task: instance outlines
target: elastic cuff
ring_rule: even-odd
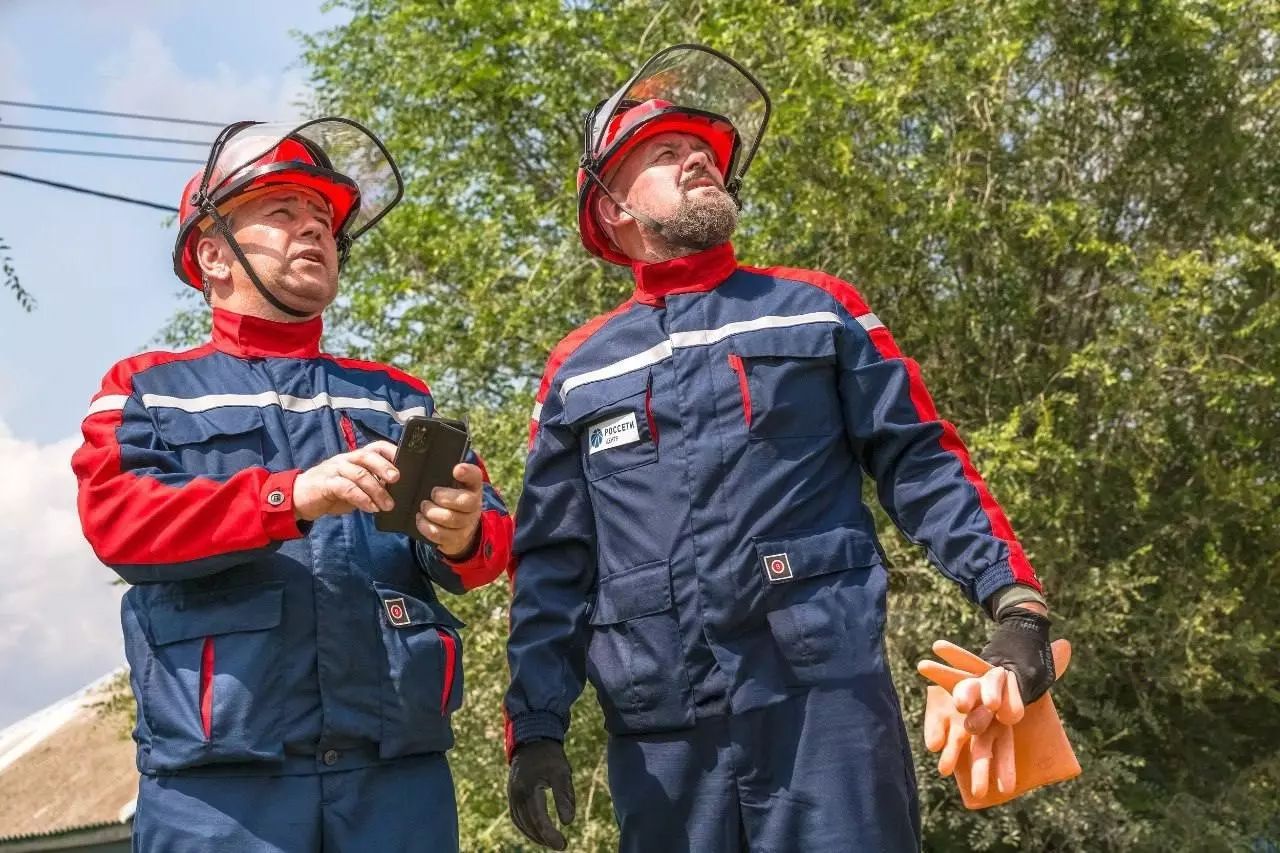
[[[301,472],[297,469],[270,474],[263,483],[259,496],[264,529],[271,541],[283,541],[301,538],[304,534],[294,514],[293,492],[296,479]]]
[[[974,582],[974,600],[985,607],[988,599],[1001,588],[1015,583],[1015,578],[1012,570],[1008,562],[1003,560],[992,565],[980,573]]]
[[[531,711],[511,719],[513,748],[535,739],[544,738],[563,742],[567,732],[567,725],[559,715],[548,711]]]
[[[1040,592],[1032,587],[1021,584],[1014,584],[1001,588],[991,595],[984,604],[990,616],[998,621],[1002,613],[1012,607],[1031,602],[1035,602],[1048,609],[1046,600]]]

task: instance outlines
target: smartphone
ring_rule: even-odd
[[[403,533],[421,540],[425,539],[417,529],[415,520],[420,504],[430,498],[435,486],[458,487],[452,471],[454,467],[465,460],[470,447],[468,426],[466,422],[437,417],[415,416],[406,421],[393,463],[400,473],[399,479],[385,487],[396,504],[392,510],[375,514],[375,526],[379,531]]]

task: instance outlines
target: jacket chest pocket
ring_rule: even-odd
[[[628,470],[658,462],[658,435],[652,412],[651,371],[646,369],[573,388],[567,395],[564,408],[566,422],[574,427],[580,437],[584,471],[588,479],[594,481]]]
[[[179,409],[159,408],[152,410],[157,430],[165,443],[179,454],[181,470],[225,479],[244,469],[267,464],[271,455],[262,412],[258,407],[230,406],[199,412],[187,412]]]
[[[282,618],[283,586],[273,583],[219,590],[181,593],[151,600],[146,608],[149,621],[149,652],[142,681],[142,712],[151,731],[151,767],[156,770],[174,770],[197,764],[224,761],[273,760],[284,754],[279,712],[284,699],[278,658],[281,644],[275,631]]]
[[[724,370],[732,376],[742,410],[743,421],[751,440],[763,440],[828,436],[841,428],[834,338],[831,333],[793,330],[789,339],[776,335],[744,335],[731,340]]]
[[[339,424],[343,439],[343,445],[346,450],[354,450],[378,441],[386,441],[397,445],[403,433],[403,427],[391,414],[369,409],[342,409],[339,413]]]
[[[379,602],[378,618],[386,656],[382,679],[382,734],[379,747],[381,758],[392,758],[426,751],[442,751],[453,744],[449,716],[461,707],[463,700],[462,640],[459,630],[464,624],[438,601],[428,601],[387,585],[374,583]]]

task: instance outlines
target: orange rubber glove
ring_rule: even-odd
[[[943,779],[954,774],[965,807],[973,810],[1001,804],[1037,788],[1072,778],[1082,773],[1049,693],[1024,708],[1015,679],[991,672],[992,666],[967,650],[945,641],[937,641],[932,650],[950,666],[927,660],[919,662],[918,671],[937,686],[928,686],[925,716],[925,743],[930,752],[941,752],[938,768]],[[1052,642],[1056,678],[1063,676],[1071,658],[1070,643],[1062,639]],[[995,719],[976,733],[971,712],[985,707]]]

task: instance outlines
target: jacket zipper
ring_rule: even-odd
[[[645,404],[645,411],[650,434],[655,447],[658,445],[659,437],[654,416],[652,410],[652,388],[651,383],[646,387]]]
[[[445,653],[445,667],[441,706],[441,717],[446,716],[448,712],[448,706],[453,686],[457,652],[455,639],[452,634],[442,629],[437,628]]]
[[[745,366],[741,357],[731,353],[728,357],[729,365],[737,375],[742,402],[746,427],[750,429],[752,421],[752,406],[749,386]]]
[[[199,693],[199,703],[202,728],[205,739],[210,741],[212,732],[213,688],[213,680],[215,657],[214,640],[213,636],[206,636],[203,641],[200,668]]]
[[[357,449],[357,441],[352,421],[348,415],[344,414],[341,417],[341,427],[349,450],[353,451]]]

